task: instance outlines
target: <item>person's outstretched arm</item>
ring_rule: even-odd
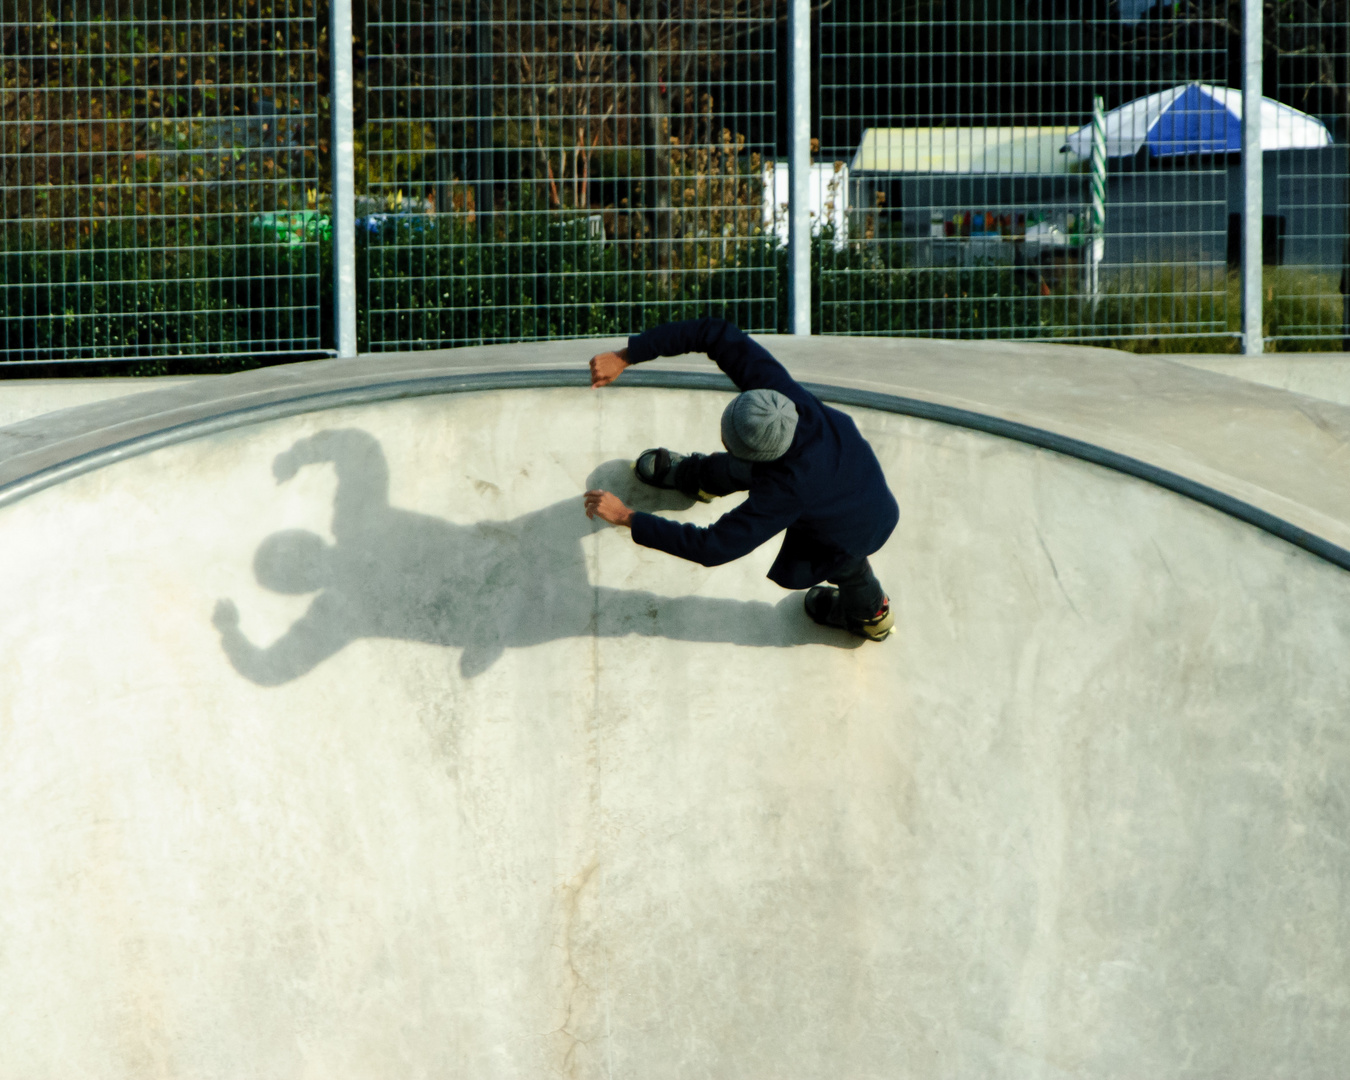
[[[805,392],[771,354],[732,323],[720,318],[705,318],[665,324],[629,338],[625,359],[627,365],[646,362],[659,357],[670,357],[691,353],[704,353],[718,365],[742,391],[760,388],[778,390],[794,400]]]
[[[679,523],[653,514],[634,511],[613,494],[600,489],[586,492],[584,503],[587,516],[631,529],[634,542],[710,567],[733,561],[749,553],[795,522],[802,512],[800,501],[791,493],[775,487],[752,491],[745,501],[707,527]]]

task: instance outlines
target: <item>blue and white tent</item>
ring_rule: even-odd
[[[1235,153],[1241,150],[1242,90],[1199,83],[1190,83],[1134,100],[1105,114],[1107,157],[1131,157],[1147,145],[1150,157]],[[1262,150],[1325,147],[1332,142],[1328,129],[1316,118],[1266,97],[1261,100]],[[1064,149],[1085,160],[1091,156],[1092,124],[1087,124],[1069,136]]]

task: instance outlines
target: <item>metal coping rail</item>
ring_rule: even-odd
[[[119,441],[42,468],[0,486],[0,507],[5,507],[39,491],[103,467],[171,445],[223,431],[310,412],[417,397],[496,390],[589,387],[589,373],[572,369],[542,369],[535,371],[469,372],[416,376],[349,387],[298,393],[277,401],[232,409],[210,416],[191,419]],[[1051,451],[1128,475],[1198,502],[1278,538],[1344,570],[1350,570],[1350,551],[1256,506],[1180,474],[1082,440],[990,414],[899,395],[803,381],[805,388],[825,402],[903,415],[985,433]],[[622,388],[734,391],[736,387],[725,375],[713,373],[641,371],[626,374]]]

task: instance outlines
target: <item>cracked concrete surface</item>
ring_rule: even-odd
[[[988,435],[894,414],[850,409],[878,450],[903,510],[898,532],[875,561],[898,612],[896,637],[880,646],[822,632],[765,575],[774,546],[715,570],[674,561],[581,518],[580,491],[649,444],[716,449],[721,392],[555,388],[451,394],[310,412],[209,434],[74,477],[0,509],[0,1076],[25,1077],[657,1078],[1265,1077],[1337,1075],[1350,1052],[1349,848],[1350,574],[1237,521],[1128,476]],[[231,662],[230,633],[272,658],[267,686]],[[278,474],[273,464],[299,445],[356,447]],[[711,521],[720,505],[663,506],[680,520]],[[1308,445],[1330,445],[1340,420],[1330,412]],[[1247,416],[1282,407],[1244,388]],[[370,494],[378,460],[388,476],[382,502]]]

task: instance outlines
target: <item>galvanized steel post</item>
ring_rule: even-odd
[[[330,0],[330,37],[332,140],[332,211],[334,329],[338,357],[357,356],[357,312],[356,281],[354,151],[354,96],[351,0]]]
[[[811,229],[809,216],[811,171],[810,122],[811,115],[810,42],[810,0],[791,0],[789,16],[790,68],[789,133],[789,320],[792,334],[811,335]]]
[[[1263,353],[1263,287],[1262,282],[1263,244],[1263,164],[1261,118],[1263,93],[1263,52],[1264,36],[1262,0],[1243,0],[1243,87],[1242,148],[1243,211],[1241,248],[1243,352],[1250,355]]]

